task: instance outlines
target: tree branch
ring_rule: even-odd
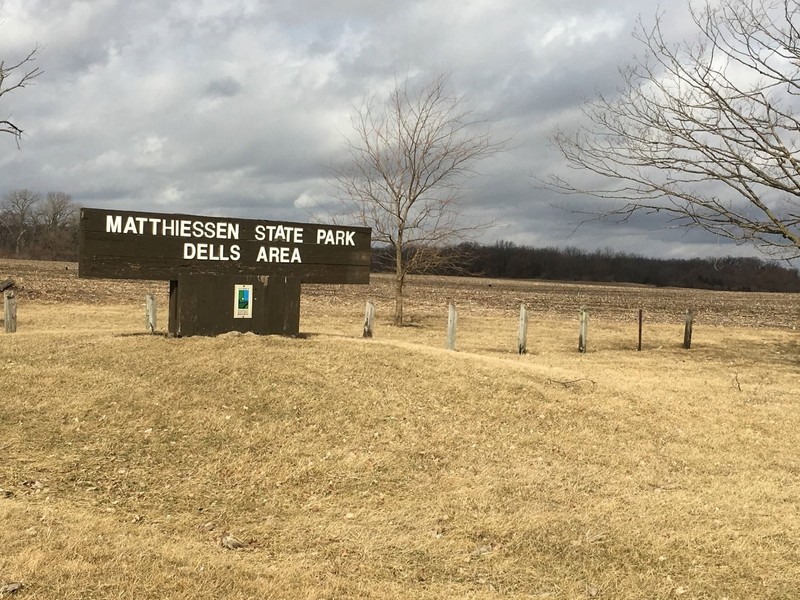
[[[727,0],[691,12],[699,33],[697,39],[680,45],[669,45],[662,34],[660,14],[649,29],[640,21],[635,37],[645,46],[645,56],[621,68],[622,88],[612,100],[599,96],[585,106],[586,125],[574,132],[557,131],[551,138],[571,168],[595,174],[606,183],[601,186],[586,186],[569,177],[554,174],[544,184],[562,193],[583,194],[623,202],[595,216],[626,219],[636,212],[664,212],[673,216],[675,225],[699,227],[741,243],[750,242],[766,253],[789,257],[800,257],[800,234],[797,216],[800,205],[800,117],[796,98],[800,91],[800,51],[796,21],[800,21],[800,9],[795,1],[784,0],[779,7],[760,0]]]
[[[9,93],[24,88],[33,83],[33,80],[42,74],[41,68],[31,65],[36,59],[36,54],[39,50],[38,45],[23,58],[18,62],[7,65],[4,61],[0,61],[0,98]],[[18,146],[24,131],[17,125],[8,119],[0,120],[0,133],[4,133],[11,134],[15,139]]]

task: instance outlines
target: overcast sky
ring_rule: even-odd
[[[676,40],[693,34],[684,0],[290,0],[0,0],[0,59],[10,64],[38,45],[37,64],[44,72],[33,86],[0,99],[0,119],[9,118],[26,131],[19,150],[11,136],[0,137],[0,196],[15,188],[67,192],[82,206],[307,222],[334,194],[325,178],[326,166],[343,159],[343,139],[351,133],[350,114],[368,94],[383,94],[406,75],[424,82],[449,71],[454,92],[464,96],[469,108],[490,118],[497,139],[512,137],[509,151],[480,163],[464,199],[466,213],[497,223],[479,241],[509,240],[522,244],[606,248],[655,256],[707,256],[753,254],[751,248],[732,246],[705,234],[665,228],[645,217],[623,225],[590,224],[573,233],[578,218],[562,206],[568,201],[590,210],[592,199],[565,198],[539,188],[535,179],[564,166],[548,140],[555,127],[574,127],[583,101],[599,92],[612,93],[619,81],[616,68],[640,50],[631,36],[638,15],[651,22],[659,7],[666,13],[667,33]]]

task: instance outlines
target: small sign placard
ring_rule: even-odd
[[[235,285],[234,304],[234,318],[252,318],[253,310],[253,285]]]

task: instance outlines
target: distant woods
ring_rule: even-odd
[[[8,192],[0,201],[0,255],[18,258],[28,258],[54,260],[77,260],[79,208],[73,201],[71,196],[63,192],[49,192],[45,196],[27,189],[19,189]]]
[[[800,272],[779,262],[745,257],[674,259],[657,259],[622,253],[607,249],[590,252],[574,248],[536,248],[517,245],[511,242],[501,241],[489,246],[470,243],[461,244],[448,250],[459,257],[457,268],[451,267],[438,271],[442,275],[467,275],[491,278],[560,280],[642,284],[663,287],[677,287],[733,291],[800,292]],[[391,249],[373,249],[373,271],[381,272]]]

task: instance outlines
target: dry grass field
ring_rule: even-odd
[[[299,339],[242,335],[178,339],[144,334],[144,293],[158,296],[160,328],[166,329],[166,283],[78,280],[74,264],[0,260],[0,279],[13,278],[18,284],[18,333],[0,335],[0,586],[20,581],[19,599],[268,598],[422,598],[792,599],[800,596],[800,295],[720,293],[636,287],[428,278],[412,279],[408,308],[412,326],[392,328],[390,280],[376,275],[371,286],[305,286]],[[529,355],[515,355],[518,306],[524,300],[530,310]],[[458,352],[445,351],[446,305],[452,298],[459,308]],[[374,299],[379,312],[374,340],[360,339],[365,299]],[[577,353],[577,311],[584,304],[590,312],[588,353]],[[682,350],[683,314],[690,307],[697,313],[692,350]],[[645,310],[644,350],[636,352],[636,310]],[[246,544],[231,550],[219,542],[229,533]]]

